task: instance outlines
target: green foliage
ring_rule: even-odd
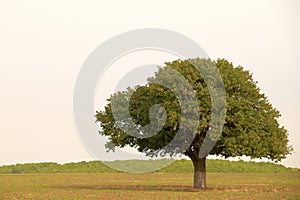
[[[18,174],[41,173],[113,173],[111,172],[117,173],[121,172],[114,169],[108,167],[99,161],[83,162],[85,161],[77,163],[67,163],[62,165],[55,163],[36,163],[20,164],[4,166],[0,166],[0,174]],[[287,168],[282,165],[272,163],[260,162],[229,161],[225,160],[207,160],[207,171],[213,173],[277,173],[281,173],[300,172],[300,170],[298,169]],[[154,165],[158,167],[163,166],[167,163],[173,162],[165,167],[156,171],[160,173],[193,173],[193,165],[191,161],[184,159],[178,160],[162,159],[157,160],[121,160],[106,162],[103,163],[113,166],[120,169],[124,169],[129,172],[139,171],[142,166],[146,172]],[[133,168],[135,163],[139,169]]]
[[[113,172],[117,172],[117,170],[112,169],[103,164],[99,161],[94,161],[88,162],[82,161],[84,162],[74,163],[67,163],[62,165],[55,163],[50,162],[42,163],[36,163],[18,164],[14,165],[2,166],[0,168],[0,174],[17,174],[38,173],[90,173]]]
[[[168,165],[174,161],[174,159],[158,159],[156,160],[124,160],[108,161],[104,161],[103,163],[108,166],[115,169],[126,172],[140,173],[152,171],[156,169],[160,169]]]
[[[251,162],[239,161],[217,160],[207,160],[207,172],[210,173],[283,173],[296,172],[300,172],[300,170],[299,169],[295,169],[287,168],[285,166],[268,162],[257,162],[249,161]],[[159,172],[176,173],[185,173],[189,172],[191,173],[194,171],[192,162],[189,160],[182,159],[176,161],[170,165],[160,170],[159,171]]]
[[[224,59],[219,59],[215,61],[208,59],[198,59],[178,60],[168,63],[157,72],[154,77],[149,78],[149,84],[142,87],[130,88],[126,91],[116,93],[112,95],[104,111],[97,111],[96,116],[98,122],[100,122],[101,129],[100,134],[108,137],[110,142],[106,145],[108,149],[113,149],[115,146],[120,147],[129,146],[134,147],[148,155],[167,154],[173,155],[183,152],[175,149],[160,151],[159,150],[168,144],[174,137],[178,131],[181,120],[180,106],[177,97],[167,88],[155,83],[156,79],[174,85],[172,86],[180,88],[189,101],[191,91],[185,90],[185,86],[176,81],[172,74],[172,70],[178,71],[189,83],[196,93],[199,108],[200,118],[196,121],[199,126],[194,140],[184,154],[190,156],[192,153],[196,155],[199,150],[208,130],[211,128],[209,124],[211,119],[211,100],[209,91],[204,79],[193,66],[200,65],[207,69],[212,65],[216,66],[223,80],[226,92],[226,118],[221,138],[217,142],[210,154],[228,157],[236,157],[244,155],[254,158],[260,158],[264,157],[275,161],[279,161],[292,151],[292,147],[288,146],[287,131],[284,127],[280,126],[278,122],[280,115],[279,111],[272,106],[265,95],[261,92],[249,71],[244,70],[242,66],[234,67],[231,63]],[[154,136],[145,138],[138,137],[130,133],[135,130],[140,133],[143,132],[141,128],[151,122],[151,116],[149,116],[149,110],[153,104],[159,104],[164,107],[166,114],[166,122],[161,131]],[[130,123],[128,117],[124,116],[113,116],[112,103],[116,105],[116,109],[121,111],[127,109],[126,102],[130,98],[129,106],[130,116],[135,124]],[[188,134],[189,127],[195,123],[195,119],[191,119],[185,124],[181,124]],[[156,114],[163,116],[163,110],[159,109]],[[205,76],[211,77],[213,76],[208,69]]]

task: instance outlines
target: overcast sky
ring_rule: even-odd
[[[213,0],[207,1],[145,1],[141,0],[131,1],[51,1],[29,0],[25,1],[3,0],[0,3],[0,121],[0,165],[15,163],[50,161],[63,163],[72,161],[91,160],[90,156],[82,145],[77,135],[72,111],[74,85],[81,66],[90,53],[103,42],[112,37],[123,32],[141,28],[160,28],[172,30],[187,36],[202,46],[211,58],[225,58],[237,65],[241,65],[252,72],[261,89],[268,97],[270,101],[282,114],[279,122],[288,129],[290,142],[294,147],[295,153],[282,162],[285,166],[300,167],[300,130],[298,113],[300,113],[300,81],[298,77],[300,73],[300,27],[299,4],[297,0],[267,1],[240,1],[236,0],[218,1]]]

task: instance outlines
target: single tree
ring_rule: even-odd
[[[213,60],[196,58],[198,59],[178,60],[165,64],[166,66],[159,68],[154,77],[150,77],[148,85],[133,88],[129,88],[125,91],[115,93],[109,99],[104,111],[97,111],[96,117],[101,127],[99,133],[108,137],[109,141],[106,146],[109,150],[115,147],[123,147],[127,145],[151,156],[162,155],[173,155],[182,154],[187,156],[192,160],[194,167],[194,188],[206,188],[206,154],[200,156],[201,146],[209,130],[218,125],[211,124],[212,118],[212,103],[211,92],[206,81],[203,77],[213,75],[208,73],[203,75],[193,66],[200,65],[208,68],[213,64],[220,73],[226,92],[226,115],[223,128],[220,137],[215,137],[214,147],[208,153],[212,155],[219,155],[226,158],[246,155],[252,158],[267,158],[278,162],[292,152],[292,147],[288,146],[288,134],[286,129],[278,123],[279,113],[270,103],[267,98],[259,89],[251,74],[240,66],[235,67],[225,59]],[[191,112],[196,112],[200,115],[193,115],[181,109],[181,106],[192,107]],[[181,74],[190,86],[188,86],[174,74],[175,70]],[[180,98],[168,86],[178,89],[183,94]],[[186,114],[190,119],[183,119],[182,114]],[[186,106],[179,100],[184,99]],[[196,98],[196,106],[192,92]],[[190,130],[197,125],[197,129]],[[220,97],[219,101],[225,100]],[[213,134],[210,139],[213,140]]]

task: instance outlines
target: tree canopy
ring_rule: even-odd
[[[240,66],[234,67],[233,64],[224,59],[213,60],[196,58],[196,59],[181,60],[165,63],[165,66],[159,68],[154,77],[150,77],[148,85],[129,88],[125,91],[115,93],[109,99],[104,111],[97,111],[96,117],[101,127],[100,134],[108,136],[110,142],[106,145],[109,150],[118,147],[123,147],[127,145],[136,148],[140,151],[152,156],[160,154],[167,154],[171,155],[182,154],[189,156],[192,160],[198,159],[199,151],[207,133],[212,127],[210,123],[212,119],[212,104],[221,105],[222,102],[212,102],[211,93],[204,76],[209,76],[213,74],[202,74],[193,66],[198,65],[209,67],[215,65],[222,79],[226,93],[226,115],[221,137],[217,137],[216,143],[209,154],[227,157],[233,157],[246,155],[252,158],[267,158],[275,161],[279,161],[287,156],[293,150],[288,144],[288,132],[278,121],[280,114],[278,110],[273,107],[265,95],[259,89],[251,73]],[[167,85],[174,88],[179,88],[187,105],[194,112],[199,114],[193,115],[187,112],[188,120],[184,120],[182,106],[179,97],[170,88],[162,85]],[[174,138],[180,129],[183,137],[177,137],[178,142],[183,139],[180,144],[174,143],[176,147],[164,148],[174,141]],[[183,84],[181,80],[176,80],[177,76],[173,76],[174,71],[179,72],[187,82]],[[196,132],[190,128],[197,126]],[[151,127],[152,123],[159,124]],[[163,81],[164,84],[156,84]],[[192,98],[196,98],[196,102]]]

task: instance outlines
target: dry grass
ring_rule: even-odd
[[[35,174],[13,175],[0,175],[0,199],[60,199],[157,199],[300,199],[300,173],[274,174],[266,174],[224,173],[208,174],[207,178],[209,189],[200,191],[192,189],[192,180],[193,174],[177,173],[155,173],[137,174],[115,173],[100,173],[98,174]]]

